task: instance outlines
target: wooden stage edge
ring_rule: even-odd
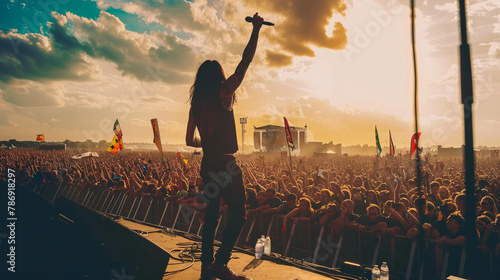
[[[254,256],[233,250],[231,259],[228,265],[234,271],[239,274],[243,274],[254,280],[308,280],[315,279],[315,280],[332,279],[331,278],[292,266],[279,264],[266,260],[255,260]],[[152,227],[126,220],[118,220],[119,223],[132,230],[138,230],[144,233],[141,235],[169,253],[171,250],[181,248],[182,243],[196,242],[179,235],[175,236],[161,232],[159,228]],[[164,276],[163,280],[174,280],[199,279],[201,267],[201,262],[197,261],[189,268],[183,271],[175,273],[171,273]],[[167,272],[181,269],[189,265],[192,261],[182,262],[171,258],[167,267]]]

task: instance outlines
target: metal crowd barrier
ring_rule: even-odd
[[[121,192],[95,188],[87,189],[81,189],[75,186],[67,186],[51,184],[34,188],[34,191],[52,203],[60,196],[66,197],[88,208],[98,212],[117,216],[134,221],[189,234],[193,234],[199,237],[203,226],[199,218],[201,210],[193,206],[150,196],[141,196],[131,197]],[[336,268],[340,259],[347,260],[341,256],[343,251],[352,251],[353,248],[346,248],[345,239],[345,232],[338,235],[333,234],[333,229],[329,226],[321,226],[317,225],[319,232],[315,241],[312,237],[311,228],[315,226],[309,222],[289,220],[292,226],[285,239],[282,241],[281,226],[284,216],[280,215],[272,215],[266,225],[259,213],[248,218],[238,239],[236,245],[244,238],[246,243],[253,242],[252,235],[255,231],[266,232],[268,236],[274,237],[273,243],[273,252],[281,251],[283,256],[297,256],[297,251],[312,256],[309,262],[317,264],[320,250],[327,251],[332,268]],[[416,255],[418,251],[416,239],[411,240],[403,236],[395,236],[390,238],[391,246],[390,245],[391,264],[396,263],[396,259],[403,264],[390,271],[393,273],[402,268],[406,268],[405,279],[423,279],[423,263],[416,262],[418,273],[413,274]],[[371,239],[375,241],[372,258],[365,265],[372,266],[377,263],[383,236],[357,231],[358,261],[362,264],[361,253],[366,256],[367,252],[363,246]],[[443,265],[440,273],[441,279],[445,279],[448,273],[449,255],[449,250],[444,250]],[[220,228],[221,224],[225,224],[226,211],[221,211],[216,230],[216,237],[222,235]],[[463,276],[466,257],[465,248],[461,252],[459,277]],[[426,250],[431,245],[435,245],[435,241],[430,242],[426,240]],[[405,242],[409,248],[408,252],[400,242]],[[399,245],[404,250],[396,250]],[[285,241],[286,246],[279,246]],[[297,234],[303,235],[299,240]],[[328,260],[320,260],[324,263],[328,262]],[[398,258],[399,253],[404,257]],[[403,261],[406,257],[408,261]],[[293,250],[294,254],[290,254]]]

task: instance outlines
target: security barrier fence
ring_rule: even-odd
[[[268,216],[259,214],[249,215],[235,246],[252,247],[261,235],[270,236],[272,241],[272,252],[282,256],[338,269],[345,260],[372,267],[385,261],[389,264],[391,279],[429,279],[429,273],[433,279],[444,279],[451,274],[460,277],[464,275],[465,262],[467,258],[464,247],[459,256],[451,255],[449,250],[443,250],[443,257],[436,261],[436,241],[428,239],[424,240],[424,245],[420,247],[417,239],[409,239],[404,236],[383,236],[368,232],[346,231],[336,235],[330,226],[323,226],[307,221],[289,221],[288,231],[282,233],[283,215]],[[203,209],[169,200],[146,195],[133,197],[117,190],[103,189],[81,189],[76,186],[54,185],[35,187],[34,191],[52,203],[60,196],[64,196],[88,208],[101,213],[120,217],[129,220],[167,229],[172,231],[185,233],[200,237],[203,224]],[[223,207],[219,215],[216,233],[216,240],[221,240],[227,217],[226,209]],[[493,268],[492,256],[490,253],[487,268],[490,272]]]

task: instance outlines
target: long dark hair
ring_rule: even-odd
[[[212,60],[207,60],[202,63],[198,69],[195,80],[190,90],[190,95],[189,100],[191,101],[191,105],[197,105],[203,102],[214,104],[220,103],[220,89],[222,84],[226,79],[222,68],[219,62]]]

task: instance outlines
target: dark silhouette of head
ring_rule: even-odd
[[[219,62],[212,60],[207,60],[202,63],[198,69],[194,83],[190,90],[190,95],[191,105],[199,104],[203,102],[212,103],[220,103],[220,89],[222,84],[226,79],[222,68]]]

